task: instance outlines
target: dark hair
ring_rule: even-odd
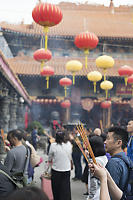
[[[7,141],[8,139],[10,142],[10,138],[13,137],[13,138],[16,137],[19,141],[22,140],[23,136],[22,132],[18,129],[14,129],[14,130],[9,131],[7,137]]]
[[[62,144],[62,142],[65,142],[65,136],[64,132],[60,131],[57,131],[56,134],[56,138],[55,139],[57,144]]]
[[[8,200],[49,200],[49,199],[45,193],[39,188],[31,186],[27,186],[29,187],[25,187],[18,190],[16,190],[10,195],[9,196],[7,199]]]
[[[24,140],[25,142],[27,139],[27,134],[28,134],[24,129],[20,128],[17,129],[21,132],[22,136],[22,137]]]
[[[90,135],[89,137],[89,141],[93,151],[95,157],[102,156],[104,156],[106,153],[105,152],[103,138],[102,140],[101,136],[95,135]]]
[[[113,132],[114,133],[113,136],[115,141],[120,140],[118,139],[122,140],[122,149],[126,148],[128,141],[128,131],[127,133],[126,129],[120,127],[114,126],[115,127],[110,127],[108,130],[108,132]]]

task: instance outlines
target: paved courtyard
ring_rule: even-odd
[[[82,194],[86,192],[85,184],[80,181],[74,181],[71,179],[71,184],[72,196],[72,200],[84,200],[86,199],[84,195]],[[35,182],[38,187],[41,187],[41,178],[40,180],[41,173],[42,175],[45,169],[45,161],[47,160],[47,156],[46,153],[45,153],[41,150],[37,150],[39,155],[43,157],[44,161],[39,167],[35,168]],[[74,170],[72,170],[71,177],[72,178],[74,175]]]

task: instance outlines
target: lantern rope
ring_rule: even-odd
[[[133,95],[133,83],[131,87],[132,89],[132,97]]]
[[[45,50],[47,50],[48,37],[48,34],[47,36],[49,29],[49,27],[48,26],[44,26],[45,39]]]
[[[47,85],[47,90],[49,87],[49,76],[46,77]]]
[[[89,49],[85,49],[84,51],[85,57],[85,66],[87,70],[87,65],[89,52]]]

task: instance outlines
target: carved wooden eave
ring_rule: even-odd
[[[19,93],[19,95],[23,97],[26,102],[30,105],[31,105],[31,101],[29,96],[22,84],[21,82],[17,76],[11,69],[9,65],[1,51],[0,52],[0,70],[3,75],[9,83],[10,83],[17,93]]]

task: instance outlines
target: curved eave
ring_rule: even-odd
[[[19,94],[19,95],[23,97],[26,102],[30,105],[31,105],[31,101],[29,96],[25,89],[24,88],[21,82],[14,72],[13,72],[5,58],[1,51],[0,52],[0,69],[3,75],[6,79]]]

